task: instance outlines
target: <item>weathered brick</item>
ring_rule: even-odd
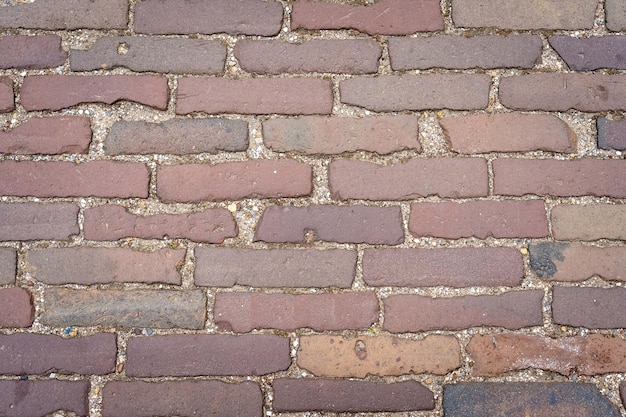
[[[54,116],[43,118],[33,118],[6,132],[0,130],[0,152],[15,154],[52,154],[75,153],[87,153],[90,145],[92,134],[89,118],[74,116]]]
[[[205,416],[216,416],[233,417],[240,416],[261,417],[263,409],[263,398],[259,385],[254,382],[230,383],[214,380],[183,380],[179,381],[146,382],[142,381],[111,381],[106,384],[103,390],[102,416],[107,417],[150,417],[158,415]]]
[[[453,239],[473,236],[482,239],[489,237],[502,238],[519,238],[546,237],[548,233],[548,226],[544,202],[540,200],[530,200],[528,201],[469,201],[465,202],[415,203],[411,205],[411,212],[409,220],[409,232],[415,236],[429,236]]]
[[[303,207],[279,206],[270,206],[265,209],[256,229],[255,240],[269,242],[303,242],[307,240],[307,234],[315,240],[332,241],[343,243],[398,244],[404,240],[401,211],[399,207],[340,206],[324,205]]]
[[[158,38],[130,36],[99,38],[89,50],[71,50],[70,64],[72,71],[87,71],[120,67],[125,67],[133,71],[142,72],[150,71],[155,72],[203,74],[215,74],[223,72],[226,55],[226,47],[218,41],[199,39],[169,38]]]
[[[371,292],[357,292],[338,294],[269,294],[236,292],[238,293],[218,293],[215,300],[214,317],[215,323],[222,329],[237,332],[248,332],[254,329],[270,328],[291,331],[301,328],[309,328],[319,331],[351,329],[366,329],[378,320],[378,301],[375,294]]]
[[[486,108],[488,104],[491,79],[489,75],[483,74],[420,74],[418,75],[381,76],[375,78],[364,76],[357,76],[340,82],[340,96],[343,103],[362,107],[376,111],[392,111],[438,109],[465,110],[482,109]]]
[[[67,380],[3,380],[0,383],[0,414],[7,417],[27,417],[47,415],[59,410],[64,410],[74,413],[79,416],[85,416],[89,415],[88,396],[90,388],[90,380],[71,381]]]
[[[17,264],[16,251],[11,248],[0,248],[0,285],[13,284],[16,278],[16,272]]]
[[[343,250],[319,250],[311,249],[299,250],[287,249],[257,250],[233,248],[199,247],[195,249],[196,263],[194,277],[195,285],[217,287],[230,287],[236,285],[240,285],[256,287],[330,287],[349,288],[354,280],[357,256],[355,251]],[[253,270],[254,274],[249,273]]]
[[[27,252],[27,262],[36,269],[30,273],[39,281],[56,285],[71,283],[90,285],[100,283],[125,282],[135,282],[181,284],[181,279],[177,271],[177,266],[184,263],[185,251],[181,250],[163,249],[152,252],[135,251],[128,248],[93,248],[74,247],[70,248],[52,248]]]
[[[560,205],[553,208],[551,212],[551,219],[553,235],[558,240],[586,240],[609,239],[626,240],[626,206],[620,205],[599,204],[595,205],[582,206],[572,205]]]
[[[373,4],[366,7],[309,0],[301,0],[294,4],[291,16],[291,29],[353,29],[370,34],[403,35],[426,31],[435,31],[444,29],[443,21],[439,4],[436,0],[380,0]]]
[[[117,75],[95,76],[69,75],[41,75],[26,77],[21,89],[21,103],[27,111],[42,110],[58,110],[84,103],[103,103],[110,104],[122,100],[130,101],[164,110],[167,108],[169,91],[166,77],[151,75]]]
[[[66,288],[48,288],[45,293],[44,311],[41,318],[42,323],[55,327],[78,326],[137,327],[167,328],[200,329],[204,327],[206,308],[206,300],[203,291],[143,290],[77,290]]]
[[[63,65],[68,55],[61,47],[61,37],[56,35],[43,35],[37,36],[15,35],[0,36],[0,68],[6,69],[11,68],[42,69],[59,66]]]
[[[163,165],[157,168],[157,193],[164,202],[196,202],[206,200],[214,201],[219,200],[236,200],[246,198],[292,197],[309,195],[312,190],[312,169],[309,165],[291,160],[256,160],[252,161],[227,162],[214,165],[200,164],[176,165]]]
[[[199,335],[173,335],[129,338],[127,348],[126,375],[136,377],[226,375],[261,375],[286,370],[291,364],[289,338],[270,335]]]
[[[623,404],[626,405],[626,382],[622,382],[620,385],[620,390],[622,401]]]
[[[454,336],[430,335],[421,340],[403,339],[397,337],[384,335],[376,336],[359,336],[350,338],[330,335],[301,336],[297,357],[298,366],[318,376],[331,377],[350,377],[363,378],[369,375],[397,375],[426,373],[445,374],[461,365],[459,343]]]
[[[384,300],[385,316],[384,329],[395,333],[416,332],[435,330],[456,330],[479,326],[493,326],[511,329],[542,325],[542,307],[543,291],[539,290],[509,292],[498,295],[465,296],[448,298],[434,298],[417,295],[393,295]]]
[[[0,77],[0,113],[12,111],[14,108],[14,99],[13,84],[12,80],[8,77]]]
[[[609,120],[604,118],[600,118],[597,120],[598,140],[598,147],[602,149],[607,149],[626,150],[626,119],[618,120]]]
[[[607,20],[606,24],[608,29],[612,31],[621,31],[626,29],[626,4],[625,0],[606,0],[605,4],[606,20]]]
[[[148,197],[149,171],[145,164],[108,161],[92,161],[79,164],[61,161],[17,161],[7,160],[0,163],[0,191],[3,195],[49,197],[62,197],[87,196],[128,198],[129,197]]]
[[[453,151],[465,154],[496,152],[522,152],[538,150],[567,153],[575,151],[577,139],[575,134],[567,124],[556,116],[543,114],[500,113],[502,114],[484,114],[455,117],[447,117],[440,120],[448,144]]]
[[[85,238],[89,240],[116,240],[128,237],[134,237],[147,239],[178,238],[185,238],[193,241],[213,243],[222,243],[226,237],[235,237],[237,233],[237,226],[232,216],[227,210],[218,208],[209,208],[201,212],[178,214],[159,214],[144,216],[135,215],[127,211],[124,207],[115,205],[105,205],[86,210],[84,214],[84,230]]]
[[[10,288],[0,289],[0,327],[29,327],[32,323],[34,319],[34,309],[31,294],[26,290],[21,288],[14,287]]]
[[[310,78],[256,78],[235,80],[222,78],[180,78],[178,82],[178,100],[176,104],[176,114],[187,114],[195,112],[218,113],[265,114],[277,113],[288,114],[331,114],[333,101],[331,83],[325,80]]]
[[[554,323],[578,327],[597,328],[617,328],[626,327],[626,316],[623,311],[626,304],[626,288],[617,287],[613,288],[558,287],[554,287],[553,292],[552,308]]]
[[[584,71],[595,70],[601,68],[626,69],[626,57],[623,52],[626,47],[626,36],[597,36],[589,38],[577,38],[565,35],[558,35],[549,37],[549,43],[564,60],[571,70],[580,71]]]
[[[487,196],[488,192],[488,173],[486,160],[481,158],[432,158],[424,159],[413,158],[406,162],[385,166],[363,161],[351,160],[335,160],[330,164],[329,173],[329,185],[332,197],[339,200],[352,199],[379,200],[404,200],[435,195],[454,198]]]
[[[45,204],[31,203],[0,203],[0,240],[4,241],[17,240],[66,240],[79,233],[78,218],[79,207],[70,203],[49,203]]]
[[[464,69],[477,68],[505,68],[509,67],[524,68],[532,68],[541,57],[542,43],[540,36],[525,34],[505,36],[487,35],[482,35],[470,37],[451,35],[412,38],[406,37],[396,37],[389,39],[389,52],[392,70],[404,70],[438,68]]]
[[[429,410],[434,408],[434,398],[432,392],[416,381],[406,381],[388,384],[368,381],[329,379],[302,379],[278,378],[272,382],[274,393],[274,409],[279,412],[318,411],[343,412],[385,412],[420,410]]]

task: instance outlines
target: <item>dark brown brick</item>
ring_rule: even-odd
[[[89,118],[73,116],[54,116],[43,118],[33,118],[6,132],[0,130],[0,152],[15,154],[40,154],[87,153],[90,145],[92,134]]]
[[[621,31],[626,29],[626,3],[622,0],[606,0],[605,5],[606,21],[607,28],[612,31]]]
[[[597,328],[617,328],[626,327],[626,316],[623,311],[626,304],[626,288],[617,287],[613,288],[558,287],[554,287],[552,307],[554,322],[560,324],[578,327]]]
[[[63,65],[68,55],[61,47],[61,37],[56,35],[43,35],[37,36],[15,35],[0,36],[0,68],[6,69],[11,68],[41,69],[59,66]]]
[[[90,388],[90,380],[73,381],[63,380],[1,380],[0,385],[0,414],[7,417],[30,417],[47,415],[59,410],[64,410],[74,413],[79,416],[85,416],[89,415],[88,396]]]
[[[13,287],[9,288],[0,289],[0,327],[28,327],[33,323],[34,317],[34,309],[30,292],[21,288]]]
[[[609,120],[604,118],[600,118],[597,120],[598,140],[598,147],[602,149],[607,149],[626,150],[626,119],[619,120]]]
[[[626,240],[626,206],[622,205],[598,204],[594,205],[581,206],[573,205],[560,205],[553,208],[551,212],[551,219],[553,234],[556,240],[586,240],[609,239]]]
[[[0,113],[12,111],[14,108],[14,100],[13,83],[11,79],[7,77],[0,77]]]
[[[16,251],[11,248],[0,248],[0,285],[11,284],[15,282],[16,276],[16,270],[17,264]]]
[[[596,36],[588,38],[577,38],[565,35],[558,35],[549,37],[549,43],[564,60],[571,70],[580,71],[584,71],[595,70],[601,68],[626,69],[626,56],[623,52],[626,48],[626,36]]]
[[[0,240],[4,241],[17,240],[66,240],[79,233],[78,218],[79,207],[70,203],[49,203],[45,204],[31,203],[0,203]]]

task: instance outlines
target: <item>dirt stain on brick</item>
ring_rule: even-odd
[[[554,276],[557,271],[557,266],[554,261],[564,262],[565,258],[563,251],[569,247],[570,243],[543,242],[534,245],[530,245],[530,260],[531,268],[534,270],[538,277],[545,278],[550,278]]]

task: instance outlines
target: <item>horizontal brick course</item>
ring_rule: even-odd
[[[626,69],[626,56],[624,56],[623,51],[626,47],[626,36],[599,36],[580,39],[564,35],[558,35],[549,37],[549,43],[557,52],[571,69],[577,71],[584,71],[595,70],[601,68]]]
[[[597,120],[598,140],[598,147],[602,149],[607,149],[626,150],[626,119],[619,120],[609,120],[604,118],[600,118]]]
[[[47,415],[59,410],[66,410],[80,416],[87,416],[89,412],[89,406],[88,396],[90,388],[90,380],[84,380],[72,381],[66,380],[0,380],[0,413],[7,417],[27,417]]]
[[[34,317],[34,310],[31,293],[24,289],[15,287],[0,289],[0,328],[5,327],[28,327],[33,323]]]
[[[59,66],[63,65],[68,55],[61,47],[61,37],[56,35],[42,35],[38,36],[16,35],[7,35],[0,38],[0,68],[6,69],[11,68],[38,69],[42,69]]]
[[[560,240],[586,240],[609,239],[626,240],[626,206],[622,205],[597,204],[595,205],[579,206],[573,205],[560,205],[553,208],[551,214],[552,231],[555,239]]]
[[[33,203],[0,203],[0,240],[5,241],[16,240],[66,240],[79,233],[78,217],[79,207],[71,203],[49,203],[45,204]]]
[[[0,113],[12,111],[14,108],[14,102],[13,81],[8,77],[0,77]]]
[[[623,308],[626,303],[626,288],[589,288],[567,287],[554,287],[553,292],[552,310],[555,323],[577,327],[598,328],[617,328],[626,327],[626,319]]]
[[[55,154],[72,153],[83,154],[88,152],[92,136],[89,118],[74,116],[54,116],[50,117],[40,117],[32,118],[5,132],[0,130],[0,152],[12,154]]]
[[[15,282],[16,277],[17,259],[17,255],[15,250],[11,248],[0,248],[0,285],[11,284]]]

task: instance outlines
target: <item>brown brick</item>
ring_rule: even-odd
[[[375,78],[364,76],[358,76],[340,82],[340,90],[341,102],[377,111],[392,111],[438,109],[464,110],[483,109],[487,107],[488,103],[491,80],[490,76],[485,74],[421,74],[417,75],[382,76]]]
[[[89,415],[88,396],[90,388],[90,380],[71,381],[67,380],[2,380],[0,383],[0,413],[7,417],[27,417],[48,415],[58,410],[66,410],[80,416],[85,416]]]
[[[166,77],[150,75],[117,75],[95,76],[69,75],[43,75],[39,76],[26,76],[21,89],[21,103],[27,111],[42,110],[59,110],[83,103],[102,103],[111,104],[121,100],[127,100],[164,110],[167,108],[169,91]]]
[[[626,327],[626,315],[624,315],[624,305],[626,305],[626,288],[617,287],[613,288],[558,287],[554,287],[553,292],[552,310],[554,322],[558,324],[580,327],[595,328],[619,328]]]
[[[34,317],[34,309],[30,292],[21,288],[13,287],[9,288],[0,289],[0,327],[28,327],[33,323]]]
[[[8,77],[0,77],[0,113],[12,111],[14,108],[14,99],[13,84],[12,80]]]
[[[265,209],[256,229],[255,240],[269,242],[305,242],[309,233],[315,240],[330,241],[345,243],[398,244],[404,240],[401,211],[399,207],[340,206],[324,205],[303,207],[279,206],[270,206]]]
[[[289,338],[270,335],[214,335],[199,334],[195,335],[173,335],[129,338],[127,352],[126,375],[136,377],[187,376],[218,375],[222,376],[233,375],[262,375],[285,370],[291,365]]]
[[[625,406],[626,404],[626,382],[622,382],[620,385],[620,390],[622,402]]]
[[[318,376],[331,377],[350,377],[363,378],[369,375],[395,375],[430,373],[443,375],[461,365],[459,342],[454,336],[430,335],[421,340],[403,339],[388,335],[347,337],[329,335],[301,336],[298,351],[298,366]]]
[[[310,328],[317,331],[356,329],[366,329],[378,320],[378,301],[374,292],[357,292],[338,294],[269,294],[236,292],[238,293],[218,293],[216,297],[214,318],[216,325],[222,329],[237,332],[248,332],[254,329],[270,328],[291,331],[301,328]]]
[[[31,203],[0,203],[0,240],[5,241],[16,240],[66,240],[79,233],[78,218],[79,207],[70,203],[49,203],[45,204]]]
[[[291,160],[252,160],[254,161],[227,162],[214,165],[200,164],[176,165],[162,165],[157,170],[157,193],[164,202],[196,202],[206,200],[212,201],[221,200],[236,200],[246,198],[292,197],[309,195],[312,190],[312,169],[309,165]]]
[[[77,290],[66,288],[48,288],[45,293],[44,311],[40,320],[46,325],[55,327],[78,326],[134,327],[201,329],[204,327],[206,312],[206,300],[203,292],[194,290],[184,291],[162,290]]]
[[[567,124],[556,116],[543,114],[531,114],[504,113],[500,114],[484,114],[455,117],[446,117],[439,121],[450,147],[453,151],[465,154],[496,152],[524,152],[537,150],[569,153],[575,151],[577,139],[575,134]]]
[[[626,240],[626,206],[620,205],[599,204],[595,205],[582,206],[570,205],[560,205],[553,208],[551,212],[551,218],[553,234],[556,240],[586,240],[609,239]]]
[[[89,240],[117,240],[127,237],[134,237],[147,239],[178,238],[183,238],[195,241],[213,243],[222,243],[226,237],[237,237],[237,226],[232,216],[227,210],[219,208],[209,208],[201,212],[178,214],[159,214],[144,216],[135,215],[127,211],[124,207],[115,205],[105,205],[86,210],[84,214],[84,224],[85,238]]]
[[[607,20],[606,24],[608,29],[612,31],[621,31],[626,29],[626,4],[625,0],[606,0],[605,4],[606,20]]]
[[[11,284],[15,282],[16,276],[17,260],[16,255],[16,251],[11,248],[0,248],[0,285]]]
[[[0,152],[15,154],[39,154],[88,153],[92,135],[89,118],[73,116],[53,116],[44,118],[33,118],[6,132],[0,131]]]
[[[0,68],[6,69],[11,68],[42,69],[59,66],[63,65],[68,55],[61,47],[61,37],[56,35],[43,35],[37,36],[15,35],[0,36]]]
[[[609,120],[605,118],[600,118],[597,120],[598,140],[598,147],[602,149],[607,149],[626,150],[626,119],[619,120]]]
[[[384,300],[385,316],[384,329],[396,333],[427,331],[432,330],[456,330],[480,326],[491,326],[512,329],[542,325],[542,308],[543,290],[529,290],[510,292],[498,295],[465,296],[448,298],[434,298],[417,295],[393,295]]]
[[[588,38],[577,38],[565,35],[558,35],[549,37],[549,43],[564,60],[571,70],[580,71],[584,71],[595,70],[601,68],[626,69],[626,56],[623,55],[623,51],[626,47],[626,36],[596,36]]]
[[[350,288],[355,275],[356,262],[357,256],[355,251],[336,249],[323,250],[309,249],[300,250],[294,249],[254,250],[248,249],[209,247],[199,247],[195,249],[196,263],[194,277],[195,285],[217,287],[230,287],[236,285],[240,285],[256,287],[329,287]]]

